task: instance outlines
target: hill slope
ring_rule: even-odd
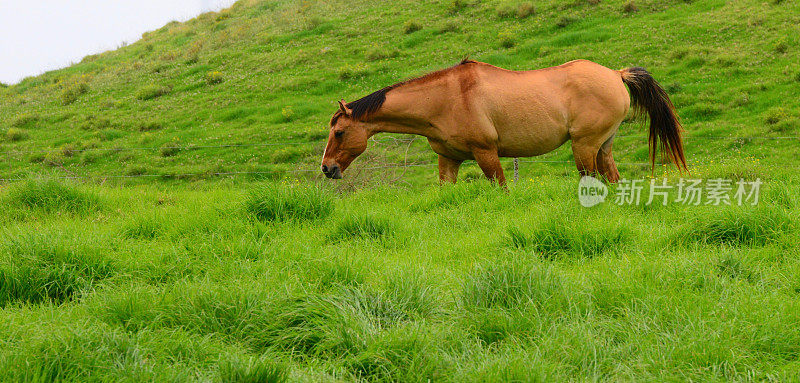
[[[208,13],[185,23],[172,23],[119,50],[85,58],[81,63],[0,89],[0,148],[5,154],[0,163],[0,178],[14,178],[42,172],[63,175],[190,175],[183,178],[201,178],[216,172],[274,172],[280,178],[287,169],[315,170],[326,136],[326,124],[338,98],[353,99],[397,81],[450,65],[464,56],[512,69],[530,69],[555,65],[581,57],[614,68],[636,65],[647,67],[672,95],[688,131],[687,146],[689,161],[699,165],[716,158],[781,160],[785,156],[797,157],[797,141],[757,138],[740,140],[714,137],[773,137],[798,135],[800,95],[799,39],[800,5],[787,1],[599,1],[554,1],[524,2],[459,0],[450,2],[374,1],[323,2],[243,1],[219,13]],[[406,144],[376,146],[369,151],[359,166],[403,162],[429,162],[435,159],[422,142],[413,143],[406,159]],[[617,140],[618,162],[636,163],[646,159],[644,133],[637,124],[623,125],[621,135],[635,136]],[[572,157],[567,147],[546,158],[566,161]],[[416,170],[429,180],[433,169]],[[644,171],[642,166],[631,166],[629,172]]]
[[[31,173],[137,176],[124,185],[40,178],[0,185],[0,381],[292,381],[462,382],[529,381],[800,381],[800,291],[798,155],[798,5],[785,1],[589,1],[519,3],[486,1],[402,2],[241,2],[231,9],[147,34],[141,42],[0,90],[0,122],[4,135],[0,177],[24,177]],[[568,146],[544,157],[547,162],[523,162],[523,181],[510,184],[508,192],[483,181],[435,187],[435,166],[386,169],[395,162],[428,163],[436,158],[421,140],[377,140],[343,182],[314,181],[329,115],[339,98],[352,99],[387,84],[452,64],[467,52],[479,60],[518,69],[549,66],[582,56],[612,67],[648,66],[674,97],[688,130],[686,146],[693,177],[706,179],[704,203],[679,202],[676,189],[667,204],[644,204],[652,188],[642,190],[640,205],[607,202],[587,210],[576,201],[576,177]],[[615,149],[627,178],[649,176],[643,129],[626,123]],[[738,206],[731,190],[731,206],[709,204],[714,176],[761,181],[759,204]],[[250,183],[248,177],[302,177],[306,179]],[[616,198],[626,184],[608,190]]]

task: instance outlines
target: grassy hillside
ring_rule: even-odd
[[[800,227],[800,179],[794,171],[800,154],[799,4],[789,1],[475,1],[401,1],[330,2],[240,1],[233,8],[148,33],[139,42],[0,90],[0,178],[24,178],[0,184],[0,382],[101,381],[307,382],[330,381],[784,381],[800,381]],[[476,166],[467,167],[458,186],[436,187],[435,157],[423,141],[388,135],[378,138],[339,183],[314,179],[336,99],[353,99],[388,84],[456,63],[463,56],[514,69],[538,68],[584,57],[614,68],[636,65],[648,67],[672,95],[687,129],[686,146],[692,177],[763,180],[758,206],[616,205],[611,201],[587,210],[576,201],[576,174],[568,146],[522,166],[522,180],[504,191],[476,178]],[[615,150],[623,177],[649,177],[644,129],[633,120],[623,125]],[[679,175],[669,167],[658,168],[673,184]]]
[[[173,23],[143,36],[143,40],[115,51],[85,58],[81,63],[0,89],[0,148],[5,154],[0,164],[0,176],[10,179],[43,172],[61,175],[173,175],[273,171],[275,177],[305,175],[281,172],[292,169],[314,170],[324,144],[326,124],[339,98],[352,100],[388,84],[451,65],[464,56],[512,69],[535,69],[585,57],[615,69],[634,65],[647,66],[670,92],[688,131],[687,148],[691,163],[754,158],[777,160],[798,155],[797,142],[754,137],[799,136],[800,74],[800,5],[790,1],[587,1],[548,1],[524,2],[459,0],[439,2],[354,1],[338,2],[241,1],[229,10],[207,14],[185,23]],[[634,136],[619,139],[615,149],[621,163],[637,163],[647,159],[643,130],[633,123],[622,127],[622,134]],[[387,143],[375,146],[357,165],[365,167],[405,161],[406,145]],[[407,161],[430,162],[436,158],[422,142],[412,144]],[[569,160],[572,154],[567,147],[549,156],[549,160]],[[433,172],[425,168],[421,176],[433,180]],[[543,166],[528,166],[524,171],[536,173]]]

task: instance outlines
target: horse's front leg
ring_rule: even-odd
[[[439,178],[441,184],[448,183],[456,183],[460,166],[463,161],[459,160],[455,160],[441,155],[439,155],[438,166],[439,164]]]
[[[500,185],[506,187],[506,182],[504,174],[497,150],[495,149],[473,149],[473,155],[476,161],[487,178],[498,183]]]

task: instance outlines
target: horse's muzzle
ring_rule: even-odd
[[[326,165],[322,165],[322,171],[325,175],[327,178],[336,179],[340,179],[342,178],[342,174],[341,169],[338,165],[335,164],[330,167]]]

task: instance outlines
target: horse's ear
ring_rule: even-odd
[[[350,116],[352,115],[352,111],[351,109],[347,107],[346,103],[343,99],[339,101],[338,100],[339,107],[341,112],[348,116]]]

